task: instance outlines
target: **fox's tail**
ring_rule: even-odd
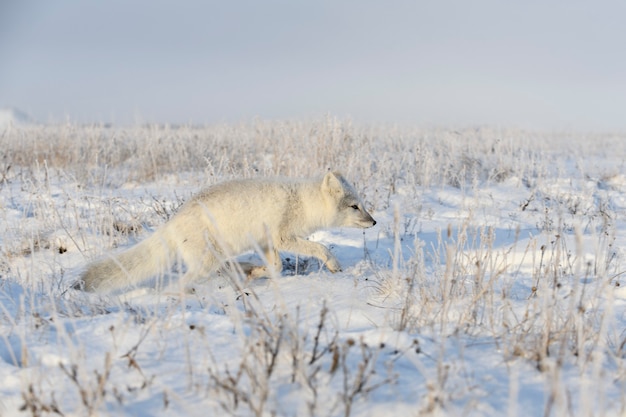
[[[125,251],[96,261],[90,264],[82,275],[80,280],[74,288],[90,291],[107,292],[138,283],[148,278],[159,275],[170,269],[175,260],[173,256],[175,252],[168,241],[157,231],[151,236]]]

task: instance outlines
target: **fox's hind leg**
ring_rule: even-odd
[[[179,253],[185,266],[186,270],[181,276],[179,280],[179,285],[187,290],[192,287],[193,284],[201,280],[208,280],[217,270],[220,264],[218,257],[219,255],[207,247],[204,251],[188,251]]]

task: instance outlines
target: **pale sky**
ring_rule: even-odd
[[[493,125],[541,129],[626,130],[626,2],[619,0],[497,1],[475,0],[408,1],[330,0],[305,1],[289,0],[176,1],[152,0],[7,0],[0,4],[0,107],[16,107],[42,122],[76,121],[81,123],[104,122],[119,124],[152,122],[197,124],[248,121],[255,117],[266,119],[316,119],[327,114],[360,122],[419,126],[446,125],[468,126]]]

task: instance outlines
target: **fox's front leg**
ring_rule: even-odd
[[[338,261],[328,248],[321,244],[316,242],[312,242],[301,238],[295,238],[293,239],[283,240],[279,249],[282,250],[302,255],[315,257],[321,260],[325,265],[329,271],[333,273],[341,271],[341,267]]]
[[[342,269],[337,259],[333,255],[328,252],[329,255],[327,260],[325,261],[325,265],[327,268],[331,273],[341,272],[343,270]]]
[[[274,274],[279,275],[282,270],[282,262],[279,254],[277,250],[273,248],[269,248],[264,251],[266,259],[266,265],[260,266],[253,266],[247,269],[244,266],[244,271],[248,277],[252,279],[271,276]]]

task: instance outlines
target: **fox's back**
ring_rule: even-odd
[[[272,218],[285,212],[288,205],[299,198],[301,184],[293,181],[277,180],[246,179],[225,182],[210,187],[202,191],[189,202],[190,205],[203,207],[215,216],[221,215],[251,220],[263,218],[267,222]]]
[[[235,251],[248,249],[252,242],[265,242],[269,238],[280,239],[283,234],[300,234],[292,225],[306,223],[303,218],[303,189],[307,190],[307,183],[282,180],[267,180],[249,179],[224,182],[210,187],[202,191],[184,205],[173,220],[178,234],[196,234],[201,231],[205,231]]]

